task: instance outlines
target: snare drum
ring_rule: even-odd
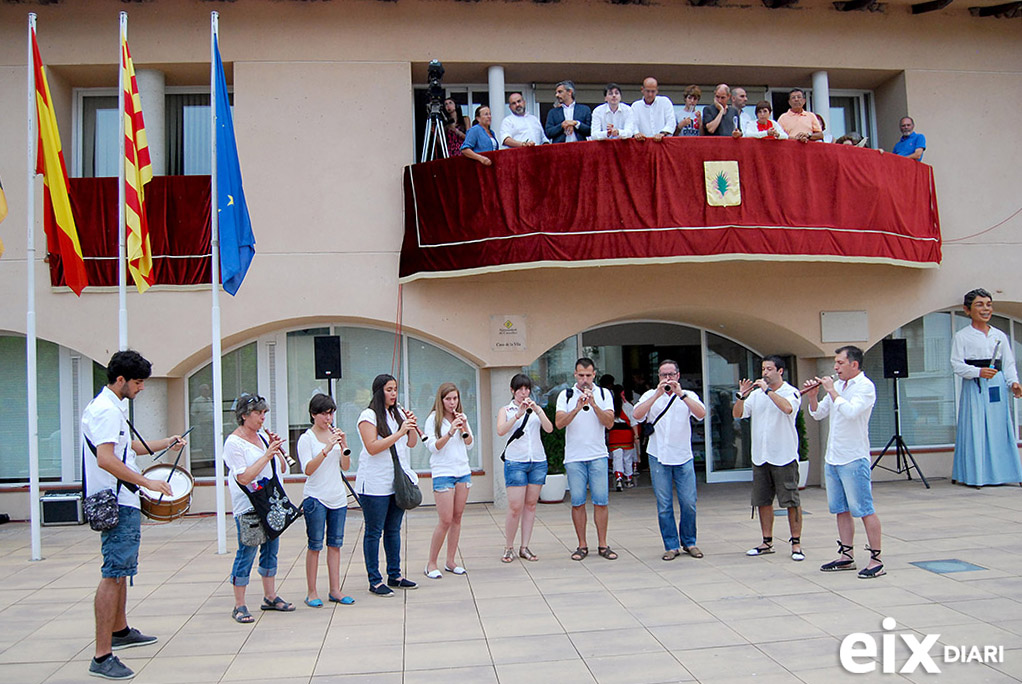
[[[190,508],[191,498],[194,485],[194,480],[190,473],[180,467],[163,464],[155,464],[144,470],[142,474],[147,478],[159,481],[169,481],[173,492],[173,496],[163,495],[159,492],[139,487],[141,509],[142,513],[151,519],[161,521],[171,521],[183,516]]]

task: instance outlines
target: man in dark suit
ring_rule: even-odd
[[[555,91],[555,98],[558,104],[548,114],[545,126],[545,133],[552,143],[580,141],[586,140],[590,134],[591,128],[591,110],[588,106],[576,102],[574,98],[575,87],[572,81],[568,80],[557,84]]]

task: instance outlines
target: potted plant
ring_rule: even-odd
[[[552,433],[541,432],[542,443],[547,457],[548,471],[546,482],[540,492],[540,501],[544,503],[562,503],[567,489],[567,482],[564,463],[565,431],[555,428]],[[556,412],[556,403],[552,401],[543,409],[553,424]]]
[[[796,418],[796,429],[798,438],[799,476],[798,488],[803,490],[806,486],[809,473],[810,463],[808,459],[808,445],[806,433],[806,425],[803,412],[799,411]]]

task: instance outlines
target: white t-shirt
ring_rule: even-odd
[[[254,509],[245,492],[241,488],[236,479],[237,475],[243,472],[257,461],[265,454],[267,447],[261,444],[258,446],[233,434],[226,439],[223,450],[223,459],[228,471],[228,484],[231,495],[233,515],[237,516]],[[271,478],[273,474],[271,463],[267,463],[253,480],[252,484],[263,478]],[[281,463],[281,459],[276,456],[271,461],[277,463],[279,476],[283,476],[287,471],[287,466]]]
[[[347,507],[347,495],[345,486],[341,479],[343,475],[340,465],[342,450],[336,443],[314,472],[307,477],[302,496],[315,498],[326,507],[332,509]],[[297,445],[297,451],[303,474],[309,462],[315,458],[326,448],[326,444],[320,442],[311,428],[300,436]]]
[[[640,422],[656,423],[654,434],[650,437],[646,451],[664,465],[683,465],[693,459],[691,444],[691,428],[690,419],[692,415],[686,402],[679,397],[671,402],[673,395],[665,393],[653,403],[644,417]],[[637,403],[641,404],[653,397],[657,390],[653,388],[645,392]],[[696,394],[686,390],[685,395],[700,406],[704,406]],[[666,409],[666,414],[659,418]]]
[[[609,456],[605,436],[605,428],[592,409],[588,411],[583,409],[579,411],[565,429],[565,463],[587,461]],[[570,412],[576,407],[582,395],[581,390],[576,386],[571,388],[573,394],[570,400],[566,397],[568,390],[563,390],[559,393],[556,404],[556,412]],[[593,387],[593,396],[599,409],[613,411],[613,399],[611,393],[604,388]]]
[[[752,444],[752,460],[755,465],[760,466],[769,463],[776,466],[786,465],[798,458],[798,439],[795,424],[801,401],[801,396],[798,390],[785,381],[775,392],[786,400],[792,408],[791,414],[785,414],[768,395],[758,389],[752,392],[744,403],[742,418],[751,418]]]
[[[358,493],[376,496],[388,496],[394,493],[393,483],[394,473],[394,465],[390,449],[386,449],[372,456],[363,445],[359,459],[355,488]],[[414,484],[419,480],[410,465],[408,435],[398,441],[395,446],[402,468]],[[375,428],[376,424],[376,414],[371,408],[367,408],[359,415],[358,424],[369,423]],[[400,424],[388,411],[387,421],[392,435],[399,430]]]
[[[426,420],[423,431],[429,438],[426,445],[430,453],[430,465],[432,477],[460,477],[471,474],[471,470],[467,452],[468,448],[460,432],[449,438],[442,449],[437,449],[436,444],[438,440],[435,433],[436,419],[436,413],[432,411]],[[441,436],[446,435],[451,429],[452,422],[444,418],[441,424]]]
[[[117,492],[117,477],[100,467],[87,442],[86,437],[96,447],[109,443],[114,445],[114,454],[119,460],[123,459],[128,468],[136,472],[140,472],[136,462],[136,455],[131,446],[131,437],[126,418],[128,413],[128,401],[119,399],[109,387],[104,387],[88,405],[83,413],[81,422],[82,444],[85,465],[86,497],[107,489]],[[140,509],[139,495],[130,491],[128,487],[121,486],[118,495],[118,505]]]
[[[505,439],[509,439],[528,417],[522,436],[506,446],[505,457],[506,462],[540,462],[547,461],[541,438],[541,422],[537,415],[532,414],[515,420],[510,431],[506,434]],[[519,407],[513,401],[502,409],[505,413],[505,420],[512,420],[517,413]]]

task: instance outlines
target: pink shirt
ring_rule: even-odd
[[[823,132],[819,122],[814,113],[803,110],[800,114],[796,114],[789,110],[778,118],[777,122],[791,138],[801,133],[805,133],[810,135],[814,133]]]

